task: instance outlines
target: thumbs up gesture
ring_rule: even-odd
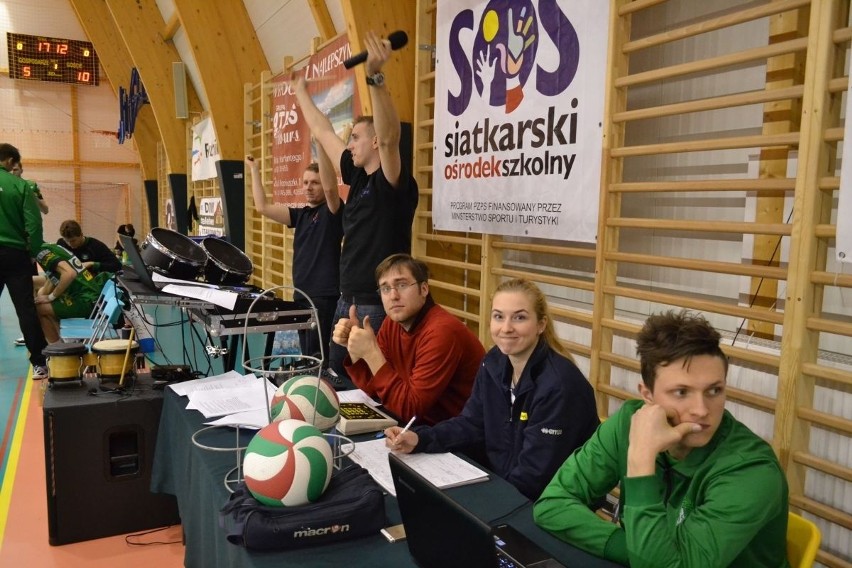
[[[379,347],[377,341],[375,333],[370,322],[370,316],[365,316],[360,324],[359,324],[354,305],[350,310],[350,318],[351,326],[349,332],[347,347],[351,358],[353,362],[357,361],[379,351]]]
[[[349,310],[349,318],[340,318],[336,324],[332,333],[332,340],[336,343],[344,347],[348,347],[348,342],[352,326],[358,324],[357,311],[356,305],[352,304]]]

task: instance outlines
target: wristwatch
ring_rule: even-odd
[[[371,86],[382,86],[385,81],[385,75],[381,72],[377,72],[376,74],[370,75],[366,77],[366,83]]]

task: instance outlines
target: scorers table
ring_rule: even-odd
[[[203,427],[204,418],[197,410],[186,410],[188,400],[166,388],[152,477],[152,490],[176,495],[182,519],[186,545],[184,563],[187,568],[295,568],[337,566],[349,568],[404,568],[416,566],[404,541],[391,544],[380,534],[327,545],[275,552],[257,552],[229,543],[219,523],[219,512],[230,496],[224,484],[225,475],[234,467],[234,452],[210,452],[193,445],[191,436]],[[617,568],[616,564],[594,557],[559,540],[537,527],[532,520],[532,504],[503,478],[491,475],[489,481],[448,489],[447,494],[468,510],[491,524],[498,519],[512,525],[568,567],[597,568]],[[233,447],[235,442],[234,429],[221,428],[204,438],[205,444],[217,447]],[[385,506],[388,526],[402,522],[395,496],[385,495]],[[242,447],[247,444],[254,432],[243,431]]]

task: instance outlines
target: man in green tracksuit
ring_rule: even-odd
[[[536,524],[570,543],[592,553],[634,567],[787,567],[786,538],[788,507],[788,490],[785,476],[770,446],[724,409],[727,360],[719,346],[720,335],[703,317],[685,312],[650,316],[636,340],[642,378],[639,388],[642,400],[628,401],[598,428],[593,437],[563,464],[534,506]],[[620,483],[623,517],[618,524],[605,521],[588,508]]]

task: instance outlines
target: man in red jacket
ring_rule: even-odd
[[[375,270],[386,317],[376,335],[367,316],[359,323],[354,305],[348,318],[342,318],[335,327],[332,340],[349,351],[343,363],[354,384],[371,396],[378,397],[386,408],[404,421],[416,416],[419,423],[431,425],[459,414],[471,392],[475,376],[485,352],[477,337],[457,318],[435,303],[429,293],[428,266],[406,254],[395,254],[386,258]]]

